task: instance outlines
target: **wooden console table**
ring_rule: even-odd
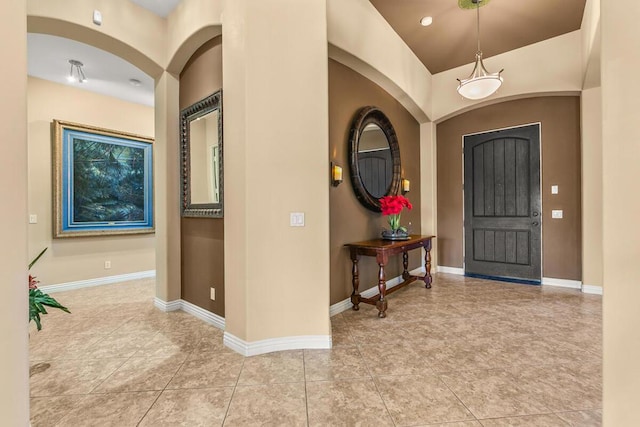
[[[432,247],[432,240],[435,236],[410,235],[408,240],[396,241],[377,239],[366,241],[346,244],[350,249],[350,256],[353,264],[352,271],[352,278],[353,292],[351,296],[351,301],[353,305],[353,310],[359,310],[359,304],[364,303],[375,305],[378,309],[380,318],[386,317],[387,304],[386,295],[396,291],[418,279],[423,279],[426,288],[431,288],[432,277],[431,272],[431,260],[430,251]],[[379,266],[378,285],[379,293],[371,298],[364,298],[359,293],[359,283],[358,260],[359,255],[368,256],[375,256]],[[390,256],[403,253],[403,264],[404,270],[402,274],[403,282],[387,291],[386,284],[385,266]],[[424,277],[410,275],[408,271],[408,251],[420,248],[425,248],[425,257],[426,273]]]

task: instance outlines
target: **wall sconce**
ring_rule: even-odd
[[[332,162],[331,165],[331,182],[334,187],[337,187],[343,180],[343,174],[342,167],[341,167],[337,165]]]
[[[408,193],[410,190],[410,180],[406,179],[407,178],[402,178],[401,181],[401,189],[403,194]]]

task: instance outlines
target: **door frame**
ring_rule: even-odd
[[[540,169],[539,177],[540,183],[540,247],[540,268],[541,286],[544,276],[544,254],[543,250],[544,244],[544,221],[542,221],[544,209],[542,196],[544,189],[542,184],[543,180],[543,170],[542,155],[543,151],[542,134],[542,123],[539,121],[498,128],[465,134],[462,135],[461,140],[462,165],[461,169],[462,177],[462,181],[461,196],[463,201],[462,208],[462,251],[463,263],[462,268],[464,276],[466,263],[465,220],[465,182],[464,178],[465,172],[465,160],[464,151],[465,137],[479,135],[530,126],[538,125],[538,132],[540,148],[539,153],[540,157],[539,161]],[[523,279],[521,283],[531,284],[531,281]],[[518,281],[514,279],[509,281],[514,282]]]

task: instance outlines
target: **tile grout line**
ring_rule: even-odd
[[[398,425],[397,424],[394,418],[391,414],[384,399],[376,381],[377,380],[374,376],[371,380],[373,383],[376,390],[390,419],[394,427]]]
[[[136,425],[139,426],[159,399],[167,389],[168,386],[175,377],[180,370],[184,366],[190,355],[196,350],[192,350],[187,356],[184,360],[179,366],[169,380],[162,389],[156,398],[144,414]],[[163,331],[159,331],[152,337],[156,338],[154,337]],[[203,337],[199,340],[202,341]],[[146,359],[150,359],[147,356]]]
[[[372,373],[370,368],[362,354],[360,347],[356,344],[356,349],[366,368],[370,378],[370,381],[372,381],[377,393],[380,398],[387,413],[394,427],[398,425],[395,420],[391,414],[376,382],[376,377]]]
[[[242,361],[242,365],[239,372],[234,386],[233,385],[233,390],[226,409],[223,419],[222,425],[223,427],[229,414],[229,412],[233,398],[237,389],[240,377],[244,368],[246,357],[243,357]]]
[[[110,392],[98,393],[94,393],[95,390],[103,384],[117,372],[121,368],[134,357],[138,353],[139,349],[130,356],[117,368],[102,381],[98,384],[90,391],[85,395],[105,394]],[[109,334],[104,337],[107,338],[117,331],[117,328]],[[152,337],[149,341],[151,341],[157,334],[162,331],[157,331]]]
[[[479,422],[482,425],[484,425],[476,415],[462,400],[451,388],[447,383],[442,377],[440,374],[436,374],[436,376],[458,400],[469,412],[473,417],[475,421]]]
[[[305,350],[302,350],[303,364],[303,377],[304,381],[305,397],[306,422],[307,427],[309,427],[310,423],[309,416],[309,400],[307,387],[306,366],[306,361]]]

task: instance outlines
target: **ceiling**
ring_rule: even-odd
[[[433,75],[440,72],[473,62],[477,48],[476,10],[459,9],[457,0],[369,0]],[[580,29],[586,0],[492,0],[480,9],[480,40],[484,58],[489,57]],[[420,26],[420,19],[425,16],[433,16],[433,23],[429,27]]]
[[[129,0],[132,2],[156,14],[163,18],[168,16],[180,2],[182,0]]]
[[[129,63],[105,51],[68,39],[42,34],[28,34],[28,74],[32,76],[150,106],[154,103],[154,80]],[[476,11],[458,8],[458,0],[369,0],[373,5],[407,44],[432,74],[473,62],[476,49]],[[580,28],[586,0],[486,0],[486,5],[480,9],[481,46],[485,58],[576,30]],[[166,17],[182,0],[129,0],[161,17]],[[82,84],[66,82],[69,73],[69,58],[83,62],[88,81]],[[423,16],[433,16],[433,25],[426,27],[420,26],[419,21]],[[132,86],[129,79],[136,79],[141,82],[140,86]]]
[[[28,33],[27,38],[28,66],[28,75],[58,83],[118,98],[131,102],[149,106],[154,106],[154,80],[135,66],[115,55],[89,45],[65,38],[43,34]],[[71,83],[67,81],[71,67],[69,63],[70,58],[84,63],[83,69],[88,81],[82,83]],[[130,79],[136,79],[140,82],[140,86],[134,86],[130,83]]]

